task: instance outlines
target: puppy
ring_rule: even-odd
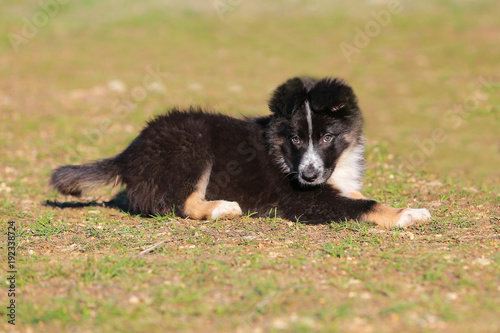
[[[90,164],[63,166],[54,171],[50,182],[61,194],[77,196],[99,184],[124,184],[130,209],[135,212],[150,215],[174,213],[179,216],[200,219],[234,218],[250,212],[262,216],[276,215],[286,219],[312,223],[341,222],[347,220],[372,221],[383,227],[406,226],[431,219],[428,209],[395,209],[365,198],[360,192],[364,167],[364,141],[362,131],[362,116],[353,90],[343,80],[328,78],[317,80],[310,78],[293,78],[280,85],[269,100],[270,116],[256,118],[238,119],[193,108],[185,110],[175,109],[150,121],[135,140],[119,155]]]

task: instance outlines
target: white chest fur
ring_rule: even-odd
[[[352,145],[344,151],[340,157],[334,170],[327,183],[340,191],[342,195],[348,195],[353,192],[361,190],[362,181],[364,169],[364,153],[365,149],[364,144],[360,143]]]

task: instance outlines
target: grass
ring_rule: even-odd
[[[387,9],[387,4],[357,1],[347,4],[311,2],[228,2],[231,6],[221,20],[211,2],[149,0],[141,2],[107,0],[68,2],[15,53],[9,39],[9,33],[22,34],[24,21],[42,10],[38,2],[3,3],[0,19],[0,161],[0,198],[1,238],[7,238],[7,221],[15,221],[17,230],[17,332],[111,332],[218,331],[465,332],[495,332],[500,330],[500,271],[499,106],[497,67],[499,58],[497,4],[487,1],[462,2],[440,1],[430,4],[403,2],[403,12],[391,16],[391,22],[348,62],[339,47],[342,42],[353,43],[357,27],[363,29],[373,18],[371,13]],[[380,230],[374,224],[349,221],[315,226],[276,218],[260,219],[248,215],[234,220],[194,221],[173,216],[139,217],[119,210],[108,202],[117,191],[99,188],[77,203],[60,204],[74,199],[61,197],[47,186],[52,169],[62,164],[86,162],[118,153],[131,141],[149,118],[171,106],[204,105],[231,115],[266,114],[270,90],[289,77],[302,74],[343,76],[355,89],[365,116],[368,142],[364,195],[397,207],[429,207],[434,218],[430,223],[404,229]],[[15,331],[1,316],[0,331]],[[3,309],[8,299],[6,290],[0,294]],[[165,240],[146,255],[138,253]]]

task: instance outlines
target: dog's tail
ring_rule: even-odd
[[[75,196],[77,197],[81,196],[83,192],[99,185],[106,185],[112,183],[117,183],[121,182],[120,169],[116,163],[114,158],[109,158],[98,161],[94,163],[83,165],[71,165],[63,166],[53,171],[50,184],[62,194]]]

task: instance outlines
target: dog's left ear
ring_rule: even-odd
[[[353,91],[354,90],[341,79],[325,78],[317,82],[317,84],[309,91],[309,100],[311,109],[316,112],[325,112],[340,115],[348,114],[358,109],[356,96]]]
[[[290,119],[298,106],[305,101],[307,95],[303,80],[297,77],[288,80],[283,84],[276,88],[271,97],[268,104],[270,109],[275,115],[279,116],[283,116]]]

